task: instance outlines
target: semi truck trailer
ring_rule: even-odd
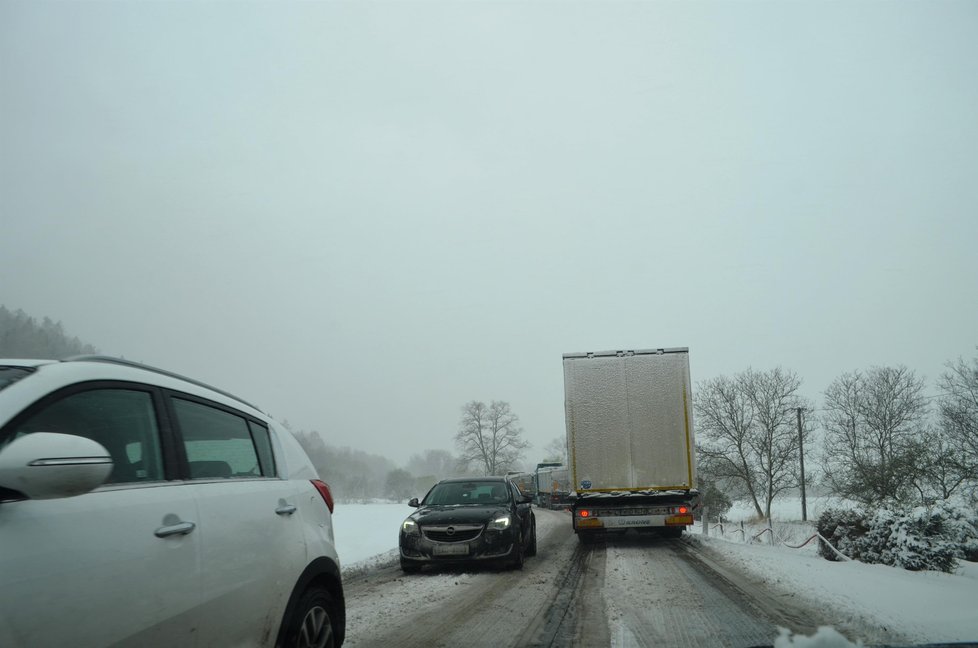
[[[693,513],[700,500],[696,484],[696,463],[688,348],[661,348],[563,354],[565,417],[572,491],[570,499],[574,531],[581,543],[588,543],[607,533],[623,533],[630,529],[677,537],[693,522]]]

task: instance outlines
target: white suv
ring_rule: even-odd
[[[89,357],[60,361],[0,360],[0,647],[200,646],[341,646],[345,631],[345,612],[340,567],[333,540],[332,495],[293,436],[258,409],[226,393],[172,373],[113,358]]]

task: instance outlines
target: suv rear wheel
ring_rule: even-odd
[[[336,648],[336,639],[332,621],[333,601],[326,589],[312,588],[306,592],[300,600],[292,619],[292,626],[286,635],[285,648]]]

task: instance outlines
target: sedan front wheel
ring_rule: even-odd
[[[521,532],[514,543],[512,551],[511,564],[512,569],[522,570],[524,565],[525,557],[525,550],[522,532]]]

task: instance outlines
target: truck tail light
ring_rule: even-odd
[[[311,480],[311,482],[322,497],[332,515],[334,508],[334,501],[329,488],[328,484],[320,480],[317,479]]]
[[[685,506],[681,506],[677,509],[679,514],[684,514],[688,513],[688,508]]]
[[[580,516],[585,518],[590,516],[590,511],[585,509],[578,512]]]

